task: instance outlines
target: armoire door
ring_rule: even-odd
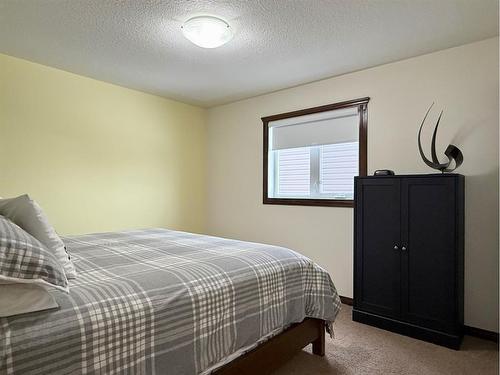
[[[355,215],[355,245],[354,262],[355,266],[354,293],[354,307],[363,311],[390,317],[398,317],[400,312],[400,191],[400,179],[392,178],[367,179],[359,178],[356,182]]]
[[[456,232],[456,179],[451,176],[436,176],[432,177],[405,178],[401,180],[402,208],[402,245],[405,249],[401,251],[402,276],[402,319],[411,323],[442,331],[453,332],[455,327],[454,322],[457,313],[456,294]]]

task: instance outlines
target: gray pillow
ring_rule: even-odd
[[[48,248],[51,252],[55,254],[56,258],[63,267],[67,278],[71,279],[76,277],[76,271],[63,242],[49,222],[44,212],[40,206],[26,194],[14,198],[0,199],[0,214],[11,221],[16,224],[39,241]]]
[[[10,283],[35,283],[47,287],[55,287],[68,293],[68,282],[65,274],[63,268],[57,260],[54,254],[46,248],[43,244],[21,228],[0,214],[0,281]]]

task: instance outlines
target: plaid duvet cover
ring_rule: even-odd
[[[142,230],[94,234],[63,238],[78,270],[78,278],[70,281],[69,294],[54,289],[52,293],[61,307],[57,310],[32,313],[0,319],[0,374],[197,374],[211,371],[227,357],[244,350],[271,333],[309,317],[324,319],[329,330],[340,308],[340,300],[328,274],[304,256],[285,248],[162,229]]]

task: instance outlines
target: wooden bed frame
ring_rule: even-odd
[[[323,320],[307,318],[300,323],[295,324],[276,336],[263,343],[247,353],[216,370],[213,374],[220,375],[265,375],[270,373],[275,370],[291,358],[299,351],[307,345],[312,343],[312,349],[314,354],[320,356],[324,356],[325,352],[325,325]]]

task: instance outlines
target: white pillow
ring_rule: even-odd
[[[53,228],[50,224],[45,214],[39,205],[26,194],[18,197],[5,199],[0,199],[0,214],[9,219],[34,237],[54,253],[57,261],[63,266],[67,279],[76,278],[76,270],[67,252],[64,244]]]
[[[51,309],[59,307],[54,298],[44,287],[34,284],[0,284],[0,317],[7,317],[20,314]]]

